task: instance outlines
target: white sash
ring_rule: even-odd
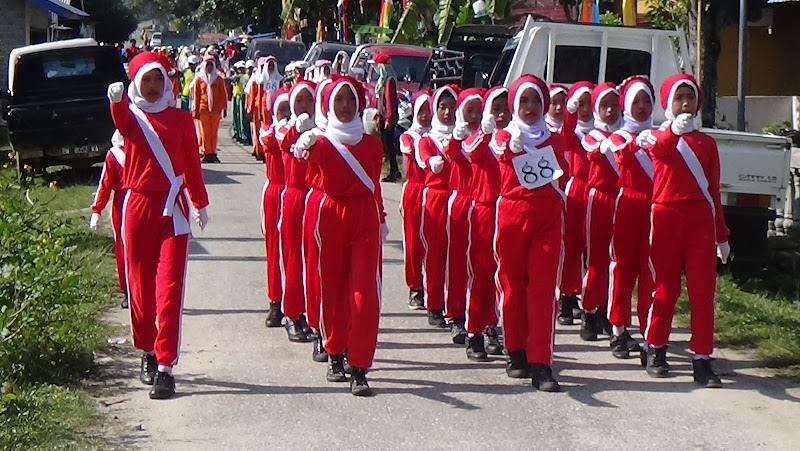
[[[601,142],[600,148],[599,150],[601,154],[604,154],[612,168],[619,177],[620,174],[620,169],[618,164],[614,156],[613,150],[611,148],[613,144],[610,139],[606,138],[605,140]]]
[[[634,154],[639,163],[642,168],[647,174],[651,180],[654,178],[654,170],[653,165],[651,160],[647,154],[643,149],[638,149]]]
[[[125,154],[123,150],[116,147],[111,147],[109,151],[112,153],[115,159],[120,166],[120,167],[124,167],[125,163]]]
[[[444,145],[446,145],[449,143],[449,139],[444,143],[440,143],[437,139],[429,135],[430,140],[432,141],[437,148],[439,152],[444,158],[445,160],[450,161],[450,157],[444,152]]]
[[[553,182],[560,178],[564,173],[556,157],[552,145],[532,151],[526,150],[511,160],[520,184],[527,189],[531,190]]]
[[[694,152],[682,137],[680,138],[676,146],[679,153],[685,162],[696,181],[700,190],[701,191],[711,207],[713,216],[716,213],[714,203],[708,188],[709,188],[709,184],[702,167]]]
[[[323,132],[322,134],[334,147],[364,185],[373,193],[375,192],[375,186],[363,167],[351,152],[339,141],[334,138],[329,134]]]

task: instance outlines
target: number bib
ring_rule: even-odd
[[[548,146],[531,153],[526,151],[511,160],[518,178],[520,185],[530,190],[537,188],[550,183],[560,178],[564,173],[556,157],[552,146]]]

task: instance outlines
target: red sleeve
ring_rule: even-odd
[[[462,145],[464,141],[455,139],[451,136],[445,144],[443,149],[445,154],[451,159],[456,159],[460,157],[462,149]]]
[[[656,142],[648,150],[648,152],[652,158],[662,159],[674,156],[677,152],[677,144],[679,137],[672,132],[670,127],[666,127],[664,130],[655,130],[651,133],[656,137]]]
[[[384,88],[384,100],[386,107],[386,123],[395,124],[397,120],[397,114],[398,104],[396,83],[394,79],[389,79]]]
[[[114,159],[113,154],[109,151],[106,156],[102,171],[95,198],[91,206],[92,213],[100,214],[106,206],[114,186],[118,182],[114,180],[116,176],[116,172],[112,166],[112,165],[117,163]]]
[[[370,176],[375,187],[374,194],[380,216],[380,223],[386,223],[386,214],[382,194],[382,188],[380,178],[383,165],[383,152],[382,141],[379,139],[368,135],[364,135],[369,137],[375,142],[369,146],[376,150],[372,152],[373,161],[372,162],[373,167]]]
[[[132,128],[135,120],[132,113],[129,108],[129,100],[126,94],[123,94],[123,99],[119,102],[111,102],[110,107],[113,121],[117,130],[124,136],[130,136],[132,132]]]
[[[491,150],[497,155],[500,161],[509,161],[518,155],[510,151],[509,144],[511,137],[510,133],[505,130],[500,130],[495,132],[489,144]]]
[[[636,144],[635,140],[634,140],[623,143],[614,143],[612,147],[614,157],[618,164],[632,164],[636,162],[635,152],[638,151],[638,147]]]
[[[729,240],[730,231],[726,225],[724,213],[721,202],[720,187],[720,165],[718,148],[714,139],[706,136],[704,144],[707,148],[710,156],[711,167],[706,169],[706,176],[709,182],[709,191],[714,204],[715,214],[715,219],[716,237],[718,244]]]
[[[492,137],[492,134],[486,134],[480,131],[477,134],[470,137],[464,141],[463,147],[466,152],[467,159],[472,163],[479,163],[489,157],[494,158],[494,157],[490,155],[491,150],[490,150],[488,145]]]
[[[270,127],[267,137],[266,135],[261,141],[264,146],[265,153],[277,156],[279,156],[280,152],[280,148],[277,140],[274,133],[274,127]]]
[[[408,132],[404,132],[404,133],[400,135],[400,149],[403,154],[409,154],[413,152],[414,148],[414,139]]]
[[[582,150],[580,144],[580,140],[575,132],[578,122],[578,115],[565,111],[564,116],[564,120],[562,124],[561,130],[559,133],[562,137],[565,151],[571,151]]]
[[[203,177],[199,156],[199,148],[194,125],[191,119],[187,115],[182,115],[183,123],[180,123],[183,134],[184,179],[191,201],[195,208],[199,209],[208,206],[209,202],[206,188]]]
[[[279,146],[281,151],[291,153],[292,147],[300,136],[300,134],[294,125],[286,127],[286,132],[284,138],[279,142]]]
[[[424,137],[420,139],[419,147],[419,151],[420,159],[425,165],[422,169],[428,170],[430,166],[429,161],[431,157],[439,155],[438,151],[430,141],[430,138]]]
[[[552,144],[555,156],[564,173],[557,181],[559,186],[562,191],[566,191],[566,186],[570,177],[569,172],[569,165],[566,156],[565,147],[566,149],[564,138],[560,135],[557,134],[552,136]]]

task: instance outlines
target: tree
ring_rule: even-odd
[[[83,0],[83,6],[85,10],[90,16],[90,21],[95,22],[95,37],[98,42],[126,42],[129,36],[137,27],[138,21],[133,9],[127,4],[123,2],[112,2],[105,0]]]

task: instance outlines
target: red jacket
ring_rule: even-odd
[[[619,176],[619,169],[615,159],[613,153],[604,142],[612,133],[596,129],[583,136],[582,145],[588,155],[589,163],[589,177],[587,181],[589,187],[604,191],[614,192],[618,190]]]
[[[283,185],[285,184],[285,173],[283,160],[278,141],[275,135],[275,125],[270,125],[266,130],[264,134],[259,137],[261,143],[263,147],[265,155],[265,168],[266,178],[272,183]]]
[[[567,163],[564,157],[563,142],[561,135],[552,135],[537,146],[537,150],[530,154],[538,158],[537,152],[552,146],[554,156],[558,164],[565,173],[556,181],[531,189],[522,185],[513,160],[526,154],[526,152],[514,153],[510,148],[511,135],[506,129],[496,131],[490,143],[491,148],[498,156],[501,178],[500,196],[511,199],[520,200],[530,200],[545,197],[564,197],[562,186],[566,179],[566,171]],[[535,167],[530,169],[539,172]],[[549,172],[544,175],[553,175]],[[539,178],[538,174],[534,177]]]
[[[613,153],[620,170],[619,182],[618,186],[627,190],[634,190],[647,195],[648,197],[652,196],[653,184],[653,164],[646,152],[637,146],[633,135],[624,130],[620,130],[609,136],[610,144],[610,149]]]
[[[452,164],[449,160],[448,153],[445,149],[446,147],[456,145],[452,138],[448,138],[442,143],[427,134],[419,140],[420,167],[425,171],[425,186],[428,188],[447,191],[451,191],[450,182],[450,175]],[[441,156],[445,162],[442,171],[436,174],[431,170],[429,160],[435,156]],[[457,146],[460,147],[460,141]]]
[[[468,159],[472,165],[472,191],[475,202],[483,204],[494,204],[500,195],[501,179],[500,166],[497,157],[492,151],[489,146],[492,136],[479,131],[478,133],[472,135],[465,140],[463,145]]]
[[[400,149],[402,153],[405,165],[407,183],[412,184],[419,184],[421,185],[425,183],[425,171],[418,163],[419,154],[418,145],[421,135],[411,131],[407,131],[400,135]]]
[[[466,155],[466,153],[463,149],[463,141],[457,140],[451,138],[451,145],[445,147],[444,149],[451,165],[450,178],[450,187],[453,191],[457,191],[461,195],[472,197],[472,166]]]
[[[114,193],[114,203],[122,201],[121,193],[124,192],[123,185],[124,153],[122,162],[118,161],[113,150],[109,150],[106,156],[100,180],[94,201],[91,206],[92,213],[100,214],[105,208],[110,198],[112,193]],[[122,153],[122,149],[118,151]]]
[[[286,186],[299,189],[302,191],[308,191],[310,187],[306,179],[306,175],[308,170],[308,162],[305,160],[300,160],[294,157],[292,152],[292,148],[300,135],[294,125],[291,123],[280,128],[276,133],[276,137],[278,141],[282,156],[284,166]]]

